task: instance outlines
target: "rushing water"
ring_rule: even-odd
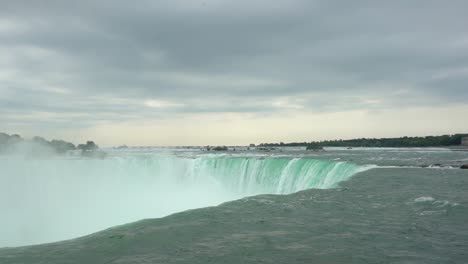
[[[94,159],[68,158],[40,159],[8,158],[0,160],[2,171],[0,179],[0,207],[2,214],[0,221],[0,246],[8,246],[41,243],[55,241],[83,235],[116,225],[147,218],[159,217],[188,209],[216,205],[220,203],[250,195],[266,193],[286,194],[310,188],[329,188],[359,172],[365,170],[365,167],[342,161],[338,162],[305,158],[263,158],[249,157],[203,156],[181,157],[173,155],[127,155],[115,155],[104,160]]]
[[[192,150],[162,149],[146,149],[110,150],[106,159],[90,159],[71,156],[67,157],[46,158],[0,157],[0,209],[2,213],[0,220],[0,246],[14,246],[43,243],[78,237],[110,227],[142,219],[160,217],[189,209],[211,206],[244,197],[260,194],[288,194],[307,189],[331,189],[356,174],[373,168],[418,167],[439,163],[448,169],[466,161],[468,157],[467,152],[454,152],[442,149],[411,149],[407,150],[385,149],[355,149],[351,150],[331,149],[325,152],[285,151],[269,153],[249,152],[207,153]]]

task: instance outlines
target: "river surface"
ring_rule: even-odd
[[[198,263],[216,262],[239,263],[338,263],[468,263],[468,171],[459,169],[460,164],[468,164],[468,152],[439,149],[352,149],[330,148],[323,152],[288,150],[265,152],[250,151],[206,152],[199,150],[175,148],[131,148],[120,150],[108,149],[106,159],[92,159],[75,156],[45,158],[14,156],[0,156],[1,173],[0,178],[0,247],[12,247],[45,243],[87,236],[69,241],[36,246],[0,250],[0,263]],[[90,235],[95,232],[123,224],[128,224]]]

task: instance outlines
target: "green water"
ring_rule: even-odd
[[[61,158],[39,159],[7,158],[0,159],[0,209],[3,213],[0,219],[0,246],[19,246],[51,242],[83,236],[106,228],[142,219],[160,217],[185,210],[210,206],[256,194],[286,194],[310,188],[330,188],[360,171],[367,170],[367,166],[359,166],[350,162],[320,160],[308,158],[241,157],[217,156],[211,155],[184,157],[167,154],[152,153],[148,155],[131,155],[123,154],[112,156],[106,159]]]
[[[434,149],[376,149],[330,150],[319,153],[297,151],[269,153],[205,153],[189,151],[164,153],[150,149],[135,153],[122,152],[110,153],[109,158],[101,160],[75,158],[30,160],[13,158],[0,158],[0,206],[2,213],[0,220],[0,246],[15,246],[50,242],[82,236],[68,241],[32,246],[0,249],[0,263],[235,263],[468,263],[468,171],[457,168],[468,161],[468,153]],[[86,234],[113,227],[90,235]]]
[[[347,179],[359,171],[364,171],[366,167],[347,162],[333,162],[325,160],[317,160],[306,158],[268,158],[264,159],[223,157],[224,158],[204,158],[196,160],[194,166],[194,174],[198,177],[204,177],[208,176],[216,179],[229,190],[233,190],[244,195],[265,193],[286,194],[310,188],[319,188],[321,189],[334,187],[338,183]]]
[[[23,263],[90,263],[201,263],[357,263],[389,263],[462,264],[468,262],[468,192],[468,174],[461,170],[395,168],[397,169],[373,169],[356,175],[336,189],[312,189],[288,195],[260,195],[226,203],[219,206],[187,211],[159,219],[149,219],[113,228],[74,240],[37,246],[7,249],[0,249],[0,264]]]

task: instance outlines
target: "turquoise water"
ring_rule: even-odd
[[[86,159],[75,157],[61,157],[41,159],[36,158],[6,157],[0,159],[2,170],[0,177],[0,209],[3,213],[0,219],[0,246],[15,246],[51,242],[81,236],[113,226],[147,218],[159,217],[189,209],[217,205],[224,202],[258,194],[287,194],[310,188],[330,188],[349,178],[356,173],[368,168],[348,162],[286,157],[279,158],[269,157],[237,157],[205,155],[180,156],[155,151],[150,154],[134,155],[127,153],[117,153],[105,159]]]
[[[4,156],[0,158],[0,207],[2,214],[0,221],[0,247],[38,244],[79,237],[108,228],[144,219],[163,217],[159,219],[141,221],[67,242],[0,251],[0,263],[37,263],[38,258],[44,263],[100,263],[116,261],[122,263],[148,262],[179,263],[204,263],[215,260],[230,263],[255,263],[261,261],[268,263],[310,263],[315,261],[326,263],[467,263],[468,211],[468,172],[457,168],[468,161],[468,152],[455,152],[444,149],[329,149],[324,152],[293,151],[208,153],[197,150],[139,148],[124,150],[108,150],[108,157],[104,159],[85,159],[77,156],[38,158]]]
[[[98,264],[107,263],[183,263],[194,264],[217,263],[341,263],[345,264],[384,263],[468,264],[468,192],[468,172],[460,169],[400,168],[377,168],[356,174],[337,188],[325,189],[311,189],[287,195],[266,195],[252,196],[215,206],[181,212],[162,218],[143,220],[120,226],[68,241],[18,248],[0,248],[0,264],[44,263],[51,264],[76,263]]]

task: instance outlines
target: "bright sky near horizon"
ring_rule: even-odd
[[[0,0],[0,132],[18,133],[25,137],[37,135],[50,139],[59,138],[75,142],[91,139],[102,145],[232,145],[267,142],[287,142],[360,137],[388,137],[410,135],[433,135],[468,132],[468,1],[403,0],[389,1],[359,0],[355,1],[305,0],[272,1],[260,0],[212,0],[110,1]]]

